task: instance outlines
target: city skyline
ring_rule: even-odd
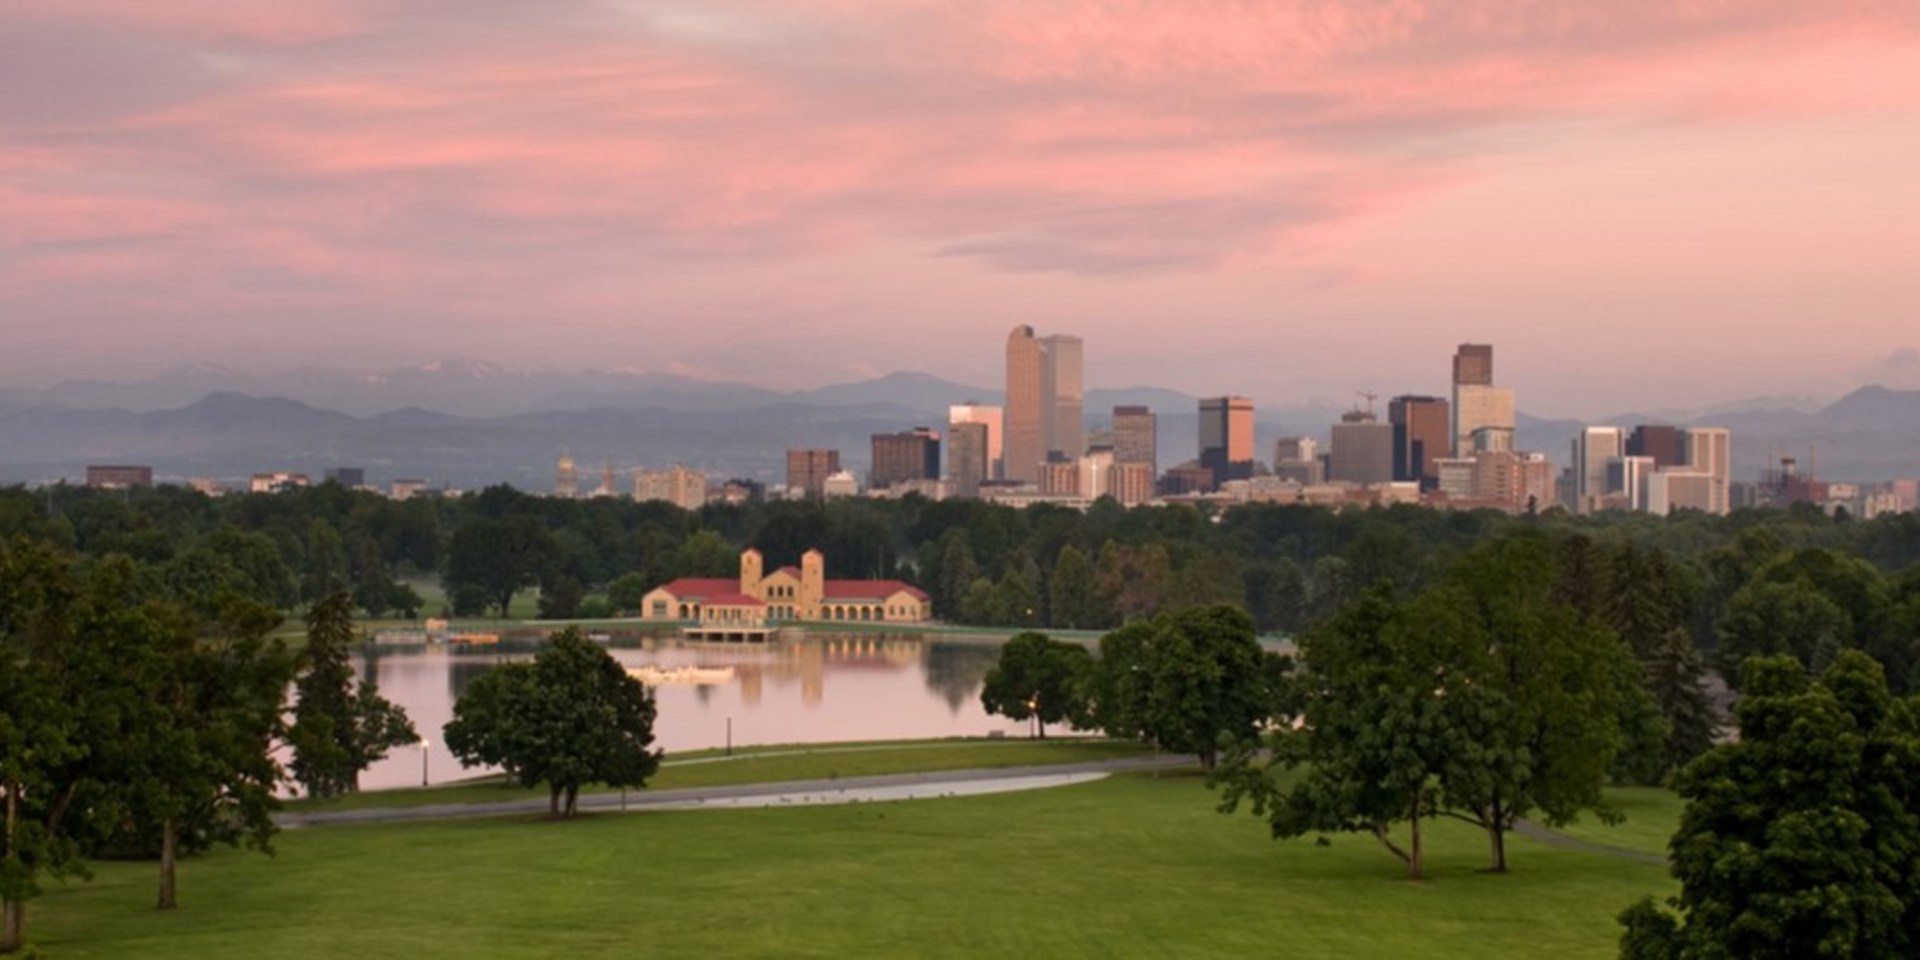
[[[1920,338],[1906,330],[1920,287],[1906,252],[1920,246],[1920,198],[1905,186],[1920,153],[1920,24],[1906,4],[1612,6],[1585,12],[1493,3],[1384,8],[905,4],[882,11],[836,4],[367,4],[333,0],[233,6],[78,0],[0,14],[0,330],[13,346],[0,368],[9,386],[148,375],[187,362],[372,370],[453,355],[547,368],[625,367],[797,389],[912,368],[973,385],[997,380],[996,336],[1015,323],[1073,331],[1103,346],[1088,386],[1155,384],[1202,396],[1229,390],[1267,406],[1443,386],[1431,358],[1463,341],[1501,344],[1503,383],[1540,415],[1596,417],[1638,407],[1693,409],[1756,396],[1836,396],[1857,384],[1920,387]]]

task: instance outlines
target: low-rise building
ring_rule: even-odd
[[[710,607],[732,612],[712,615],[746,618],[759,613],[760,623],[788,621],[923,623],[932,619],[931,598],[918,588],[899,580],[827,580],[824,555],[817,550],[806,551],[799,567],[785,566],[763,575],[763,557],[757,549],[748,549],[741,554],[739,578],[680,578],[653,589],[642,598],[641,619],[658,621],[677,620],[710,624]],[[760,607],[742,601],[756,601]]]

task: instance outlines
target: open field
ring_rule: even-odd
[[[277,858],[225,850],[182,866],[182,909],[170,915],[152,911],[153,864],[101,864],[94,882],[55,889],[30,908],[28,939],[57,957],[229,958],[353,956],[356,960],[568,956],[980,956],[1613,957],[1617,947],[1613,915],[1639,895],[1671,890],[1661,868],[1514,839],[1511,875],[1483,875],[1484,837],[1465,825],[1436,824],[1430,836],[1430,880],[1414,884],[1370,838],[1273,843],[1255,818],[1220,815],[1198,776],[1136,774],[1060,789],[959,799],[812,808],[598,815],[573,823],[501,819],[292,831],[277,838]]]
[[[785,781],[825,779],[899,773],[1077,763],[1144,755],[1148,751],[1135,742],[1087,739],[1013,740],[983,738],[906,742],[755,747],[729,758],[714,749],[670,756],[648,787],[660,790]],[[372,791],[321,801],[299,800],[287,804],[288,811],[308,812],[518,800],[546,796],[546,792],[505,785],[496,777],[425,788]],[[582,792],[602,792],[601,787]]]
[[[1679,796],[1670,790],[1658,787],[1622,787],[1608,790],[1608,797],[1627,818],[1621,823],[1610,827],[1587,814],[1578,822],[1557,829],[1563,834],[1595,843],[1666,856],[1668,842],[1678,827],[1684,803]]]

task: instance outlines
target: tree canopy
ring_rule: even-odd
[[[1623,913],[1622,956],[1628,960],[1700,958],[1902,957],[1920,951],[1920,702],[1892,697],[1881,667],[1863,652],[1847,650],[1814,681],[1798,660],[1786,654],[1748,658],[1743,697],[1735,709],[1742,735],[1702,756],[1682,772],[1675,787],[1688,802],[1671,845],[1672,871],[1682,885],[1669,914],[1648,898]]]
[[[1017,721],[1033,719],[1039,737],[1044,738],[1047,723],[1068,723],[1076,727],[1087,726],[1084,686],[1094,660],[1084,646],[1052,640],[1044,634],[1028,631],[1012,637],[1001,647],[998,659],[985,676],[980,696],[984,710]]]
[[[555,633],[531,663],[504,664],[475,679],[455,704],[453,720],[444,728],[447,745],[464,764],[500,766],[524,786],[547,786],[552,815],[567,818],[576,816],[578,789],[589,783],[639,787],[657,770],[661,754],[650,749],[656,709],[652,693],[603,649],[585,639],[577,629],[571,628]]]

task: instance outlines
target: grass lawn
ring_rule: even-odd
[[[1135,742],[1085,739],[1013,740],[980,738],[906,742],[848,743],[757,747],[728,759],[714,749],[670,756],[648,787],[657,790],[962,769],[1050,765],[1138,756],[1149,752]],[[322,801],[297,800],[286,804],[290,812],[305,812],[511,800],[546,796],[546,792],[505,785],[497,777],[436,787],[373,791]]]
[[[1584,815],[1580,821],[1558,829],[1561,833],[1591,842],[1664,855],[1669,841],[1679,825],[1684,803],[1672,790],[1658,787],[1623,787],[1610,789],[1607,795],[1625,816],[1625,821],[1615,826],[1605,825],[1590,815]]]
[[[1671,890],[1660,868],[1514,840],[1511,875],[1483,875],[1484,837],[1465,825],[1437,825],[1429,838],[1430,880],[1411,883],[1370,838],[1271,843],[1263,824],[1248,815],[1221,816],[1198,776],[1133,774],[1079,786],[995,796],[814,808],[602,814],[571,823],[500,819],[290,831],[276,839],[277,857],[225,850],[182,865],[180,911],[162,915],[151,908],[157,869],[151,864],[103,864],[92,883],[55,888],[28,910],[28,939],[55,957],[230,958],[352,957],[356,960],[620,956],[1009,957],[1614,957],[1617,913],[1639,895]]]

